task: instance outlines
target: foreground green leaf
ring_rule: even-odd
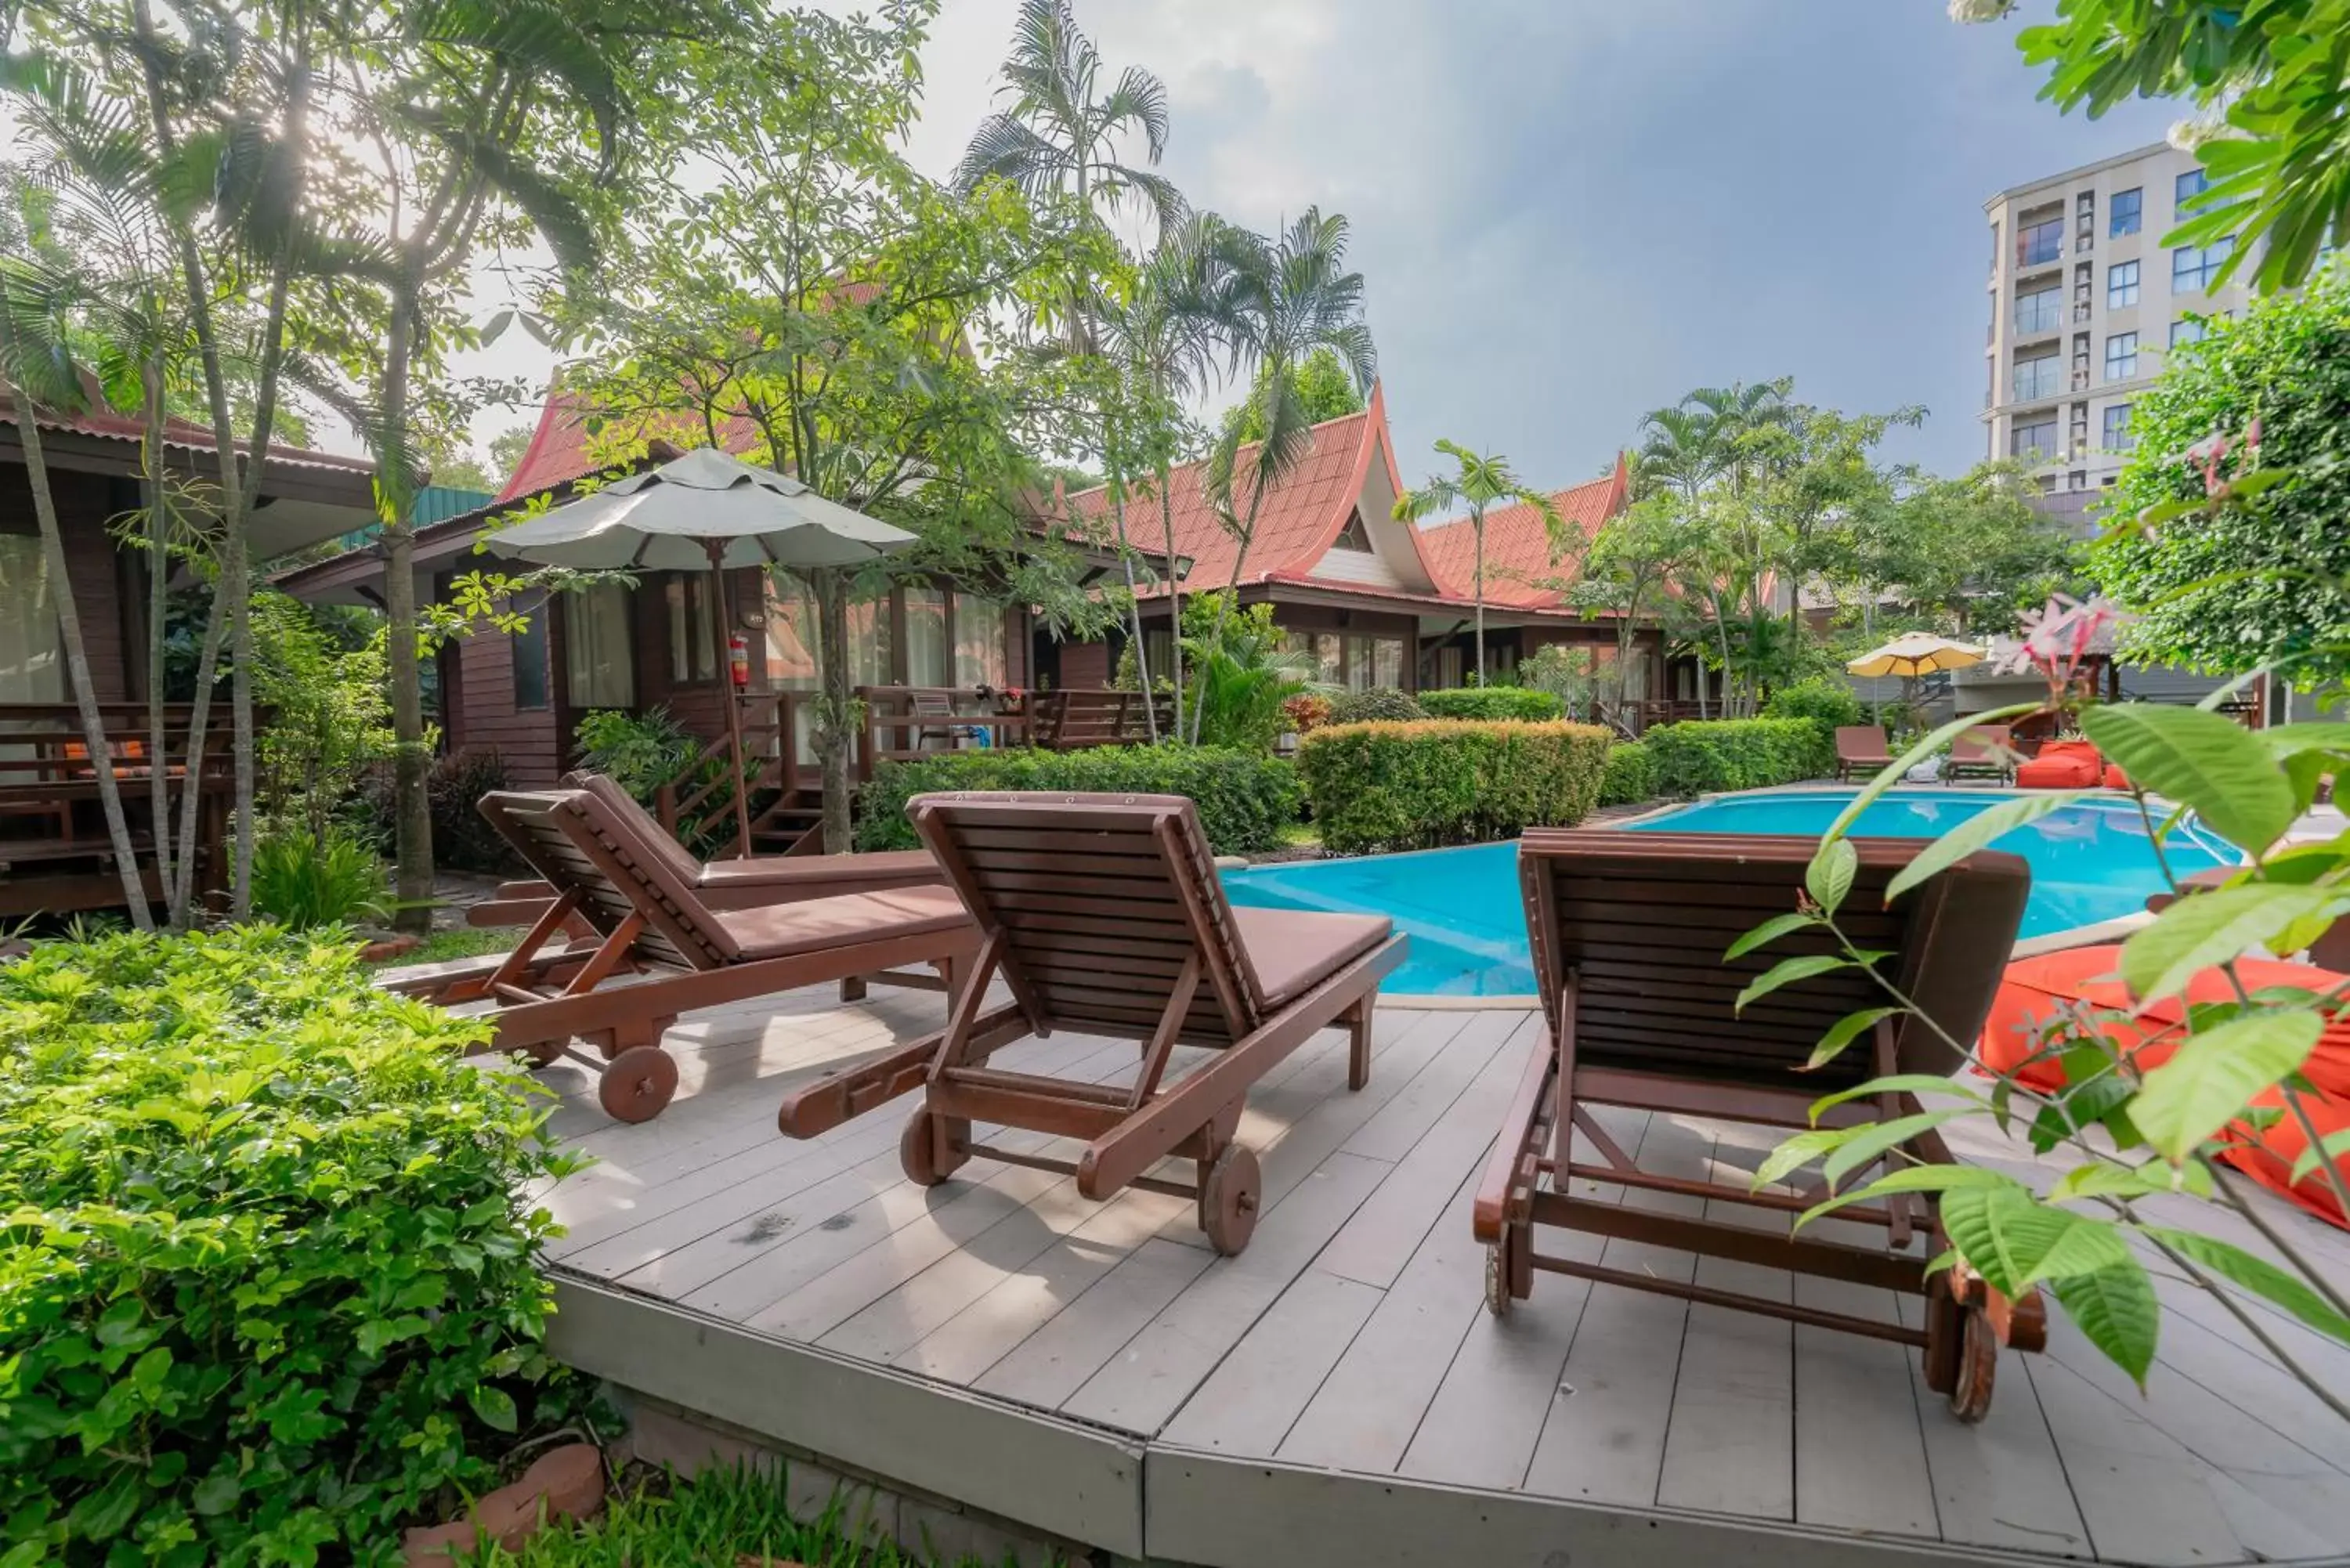
[[[1796,1220],[1797,1229],[1846,1206],[1889,1195],[1933,1192],[1947,1195],[1959,1190],[2008,1190],[2021,1195],[2027,1192],[2013,1178],[1982,1168],[1959,1164],[1934,1164],[1911,1167],[1889,1174],[1866,1185],[1829,1198],[1805,1210]]]
[[[2067,1314],[2095,1346],[2128,1375],[2142,1390],[2157,1350],[2160,1308],[2150,1280],[2141,1262],[2133,1256],[2103,1268],[2052,1280],[2050,1288]]]
[[[1814,1070],[1831,1063],[1865,1032],[1871,1031],[1882,1020],[1900,1013],[1903,1010],[1898,1007],[1887,1006],[1861,1010],[1840,1018],[1825,1031],[1805,1064],[1805,1071]]]
[[[1783,960],[1747,985],[1735,1000],[1734,1011],[1741,1012],[1752,1002],[1786,986],[1853,966],[1854,961],[1839,956],[1821,954],[1798,956]]]
[[[1857,870],[1858,853],[1848,838],[1837,837],[1824,839],[1805,871],[1805,887],[1812,898],[1829,915],[1835,913],[1848,895]]]
[[[2038,1282],[2087,1273],[2130,1261],[2126,1244],[2113,1224],[2042,1203],[2019,1184],[1999,1188],[1972,1185],[1946,1193],[1939,1209],[1942,1224],[1951,1242],[1992,1287],[2014,1298]]]
[[[2126,702],[2091,707],[2082,715],[2083,732],[2139,787],[2191,807],[2204,823],[2243,850],[2257,856],[2284,834],[2295,815],[2293,788],[2268,749],[2251,732],[2228,717],[2193,708]]]
[[[2252,1098],[2299,1068],[2317,1044],[2324,1023],[2314,1011],[2251,1012],[2188,1038],[2170,1059],[2148,1073],[2128,1111],[2132,1123],[2151,1147],[2174,1162],[2181,1160],[2242,1113]]]
[[[1733,961],[1794,931],[1811,929],[1822,923],[1817,917],[1804,911],[1793,911],[1774,916],[1740,936],[1724,952],[1724,961]]]
[[[2309,1327],[2335,1341],[2350,1345],[2350,1319],[2334,1309],[2314,1289],[2289,1272],[2228,1242],[2198,1232],[2168,1227],[2142,1226],[2143,1232],[2212,1272],[2280,1307]]]
[[[2058,791],[2021,795],[2008,799],[1975,815],[1936,839],[1899,871],[1888,886],[1887,898],[1896,898],[1970,855],[1989,846],[1998,837],[2090,796],[2091,791]]]
[[[2324,914],[2345,898],[2338,889],[2257,882],[2191,894],[2165,908],[2151,924],[2132,934],[2124,943],[2119,965],[2122,977],[2134,995],[2147,1001],[2179,992],[2197,973],[2263,947],[2293,925]]]

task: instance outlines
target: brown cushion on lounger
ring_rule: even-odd
[[[691,887],[701,875],[702,867],[637,800],[608,776],[580,770],[567,776],[564,784],[589,794],[611,815],[633,826],[650,850],[661,856],[669,871]]]
[[[1303,993],[1335,971],[1384,941],[1391,932],[1391,920],[1384,917],[1235,906],[1231,909],[1232,922],[1268,1008],[1276,1008]]]
[[[712,862],[700,868],[698,886],[706,891],[750,886],[790,887],[806,884],[910,883],[943,881],[943,873],[927,850],[910,850],[837,855],[770,856]]]
[[[738,945],[743,961],[774,959],[827,947],[947,930],[970,919],[956,892],[945,887],[923,887],[844,895],[720,913],[713,916]]]

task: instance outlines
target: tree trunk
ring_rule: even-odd
[[[97,783],[103,815],[131,919],[140,931],[152,931],[154,927],[123,810],[113,758],[93,684],[46,462],[44,441],[30,397],[19,388],[10,393],[55,604],[59,632],[89,764]],[[0,287],[0,344],[6,344],[8,359],[16,358],[5,287]]]
[[[1149,743],[1156,744],[1159,739],[1152,698],[1152,687],[1126,522],[1123,477],[1114,463],[1107,477],[1119,559],[1129,600],[1129,623]]]
[[[413,562],[414,535],[407,474],[385,475],[386,452],[397,453],[405,424],[417,311],[414,291],[406,279],[395,291],[381,397],[385,439],[380,443],[378,492],[386,558],[385,608],[388,665],[394,733],[395,832],[394,929],[421,935],[430,930],[435,874],[428,779],[431,764],[422,709]]]
[[[1484,540],[1483,519],[1482,512],[1471,512],[1474,545],[1474,569],[1473,573],[1475,672],[1470,685],[1482,688],[1485,683],[1484,586]]]
[[[856,717],[851,688],[846,611],[847,587],[837,569],[819,568],[808,574],[817,607],[821,694],[816,706],[814,737],[821,768],[823,848],[827,854],[848,853],[852,846],[851,755]]]
[[[167,590],[170,571],[168,489],[164,462],[165,391],[161,351],[159,348],[142,367],[142,398],[145,429],[142,469],[148,512],[147,685],[149,711],[150,806],[151,836],[158,880],[164,899],[167,923],[176,923],[173,909],[174,888],[165,711]]]
[[[1171,519],[1171,501],[1168,493],[1171,476],[1169,466],[1161,463],[1157,476],[1167,565],[1168,595],[1170,620],[1171,675],[1173,696],[1172,714],[1178,738],[1181,738],[1183,727],[1183,657],[1180,576],[1180,562]]]

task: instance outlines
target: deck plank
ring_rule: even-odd
[[[1908,1346],[1800,1324],[1794,1327],[1795,1517],[1802,1522],[1872,1533],[1939,1538],[1939,1511],[1926,1458],[1923,1419],[1950,1419],[1940,1404],[1922,1416],[1909,1367],[1922,1354]],[[1793,1282],[1796,1304],[1884,1324],[1901,1322],[1895,1293],[1812,1276],[1797,1276]],[[1889,1239],[1885,1228],[1829,1219],[1807,1227],[1804,1234],[1815,1240],[1887,1250]]]
[[[2041,1356],[2024,1356],[2002,1363],[2000,1371],[2010,1377],[2020,1367],[2036,1390],[2095,1553],[2102,1560],[2169,1568],[2173,1565],[2242,1562],[2245,1551],[2204,1479],[2204,1467],[2174,1439],[2133,1409],[2111,1400],[2071,1369]]]
[[[1192,1396],[1164,1432],[1167,1442],[1253,1458],[1273,1454],[1385,1294],[1375,1288],[1309,1267],[1295,1281]]]
[[[1106,1366],[1124,1355],[1139,1334],[1211,1268],[1214,1254],[1154,1236],[1127,1256],[1076,1298],[1083,1310],[1060,1312],[992,1366],[972,1386],[975,1389],[1046,1410],[1066,1406]],[[1120,1425],[1113,1415],[1097,1417],[1106,1425]]]

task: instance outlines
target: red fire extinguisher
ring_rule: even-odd
[[[748,639],[743,633],[738,630],[730,635],[728,645],[729,671],[733,686],[738,690],[747,689],[750,682],[750,663]]]

